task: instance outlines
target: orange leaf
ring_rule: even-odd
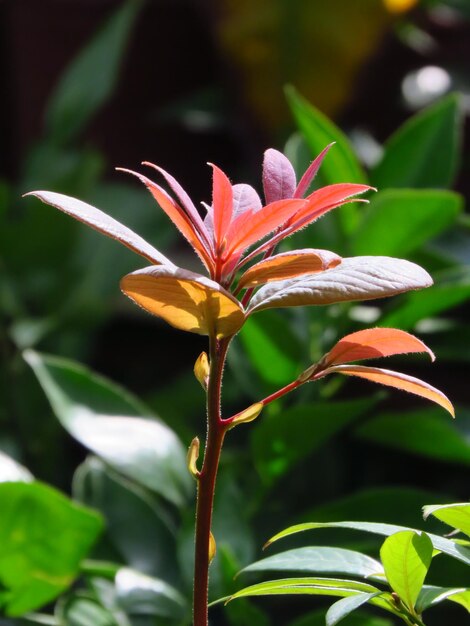
[[[159,263],[172,267],[176,267],[172,262],[142,238],[130,229],[100,210],[86,203],[69,196],[53,192],[43,191],[36,191],[25,194],[25,196],[34,196],[38,198],[43,202],[52,206],[73,217],[79,221],[88,225],[92,228],[120,242],[133,251],[155,264]]]
[[[223,171],[213,164],[209,164],[213,169],[213,215],[214,233],[216,244],[216,248],[221,245],[223,241],[232,220],[233,204],[233,191],[231,183]]]
[[[347,363],[359,360],[389,356],[399,354],[427,352],[433,361],[435,358],[433,352],[421,341],[412,335],[404,331],[392,328],[372,328],[350,334],[341,339],[324,358],[323,363],[327,366]]]
[[[210,254],[199,233],[190,219],[177,202],[170,197],[161,187],[146,177],[134,171],[123,168],[115,168],[120,171],[130,174],[138,178],[147,188],[163,210],[190,244],[201,259],[206,268],[210,270],[213,264]]]
[[[238,289],[257,286],[264,283],[291,278],[304,274],[320,272],[335,266],[341,262],[341,258],[333,252],[323,250],[301,249],[278,254],[267,259],[263,260],[249,268],[241,277],[238,284]]]
[[[152,314],[160,317],[173,326],[179,329],[204,335],[214,335],[218,338],[234,335],[241,327],[245,318],[244,312],[238,301],[217,283],[201,275],[178,268],[174,269],[160,266],[151,266],[127,275],[121,281],[121,288],[124,293],[140,306]]]
[[[448,411],[455,418],[454,408],[452,404],[449,400],[442,392],[421,380],[404,374],[384,369],[355,365],[338,365],[327,368],[312,378],[317,379],[332,373],[336,373],[363,378],[374,382],[406,391],[433,401]]]

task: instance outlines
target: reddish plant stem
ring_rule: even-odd
[[[230,339],[218,340],[210,338],[210,369],[207,393],[207,436],[203,464],[198,479],[197,505],[196,510],[194,587],[193,606],[193,626],[208,626],[208,594],[210,561],[209,556],[209,549],[213,504],[216,480],[220,456],[227,427],[222,420],[220,408],[222,375],[227,351]]]

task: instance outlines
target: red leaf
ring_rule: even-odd
[[[301,179],[295,191],[294,197],[299,198],[303,197],[307,191],[311,183],[315,177],[326,155],[331,148],[335,142],[332,142],[324,148],[322,152],[316,157],[304,174]]]
[[[433,352],[421,341],[412,335],[404,331],[391,328],[374,328],[360,331],[350,334],[341,339],[323,359],[325,366],[342,364],[365,359],[384,357],[399,354],[427,352],[433,361],[435,358]]]
[[[163,210],[190,244],[201,259],[206,268],[210,270],[213,264],[209,250],[189,217],[178,204],[178,203],[169,196],[167,192],[158,185],[146,177],[134,171],[123,168],[115,168],[121,171],[128,173],[138,178],[148,189]]]
[[[232,220],[233,204],[233,193],[232,186],[229,180],[222,170],[213,164],[210,164],[213,169],[213,199],[212,197],[214,233],[216,245],[216,249],[221,245],[223,241]]]
[[[317,379],[332,373],[336,373],[363,378],[374,382],[406,391],[430,400],[436,403],[445,409],[455,418],[454,408],[452,404],[449,400],[442,392],[428,384],[416,378],[400,373],[380,368],[376,368],[357,365],[336,365],[321,371],[318,375],[313,377],[313,380]]]

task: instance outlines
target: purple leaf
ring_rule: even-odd
[[[293,168],[289,160],[281,153],[274,149],[267,149],[264,155],[263,168],[263,185],[266,204],[276,201],[293,197],[296,189],[296,176]]]
[[[262,203],[257,193],[253,187],[247,184],[235,184],[233,187],[233,213],[232,220],[240,214],[245,212],[246,210],[251,209],[256,212],[262,208]]]

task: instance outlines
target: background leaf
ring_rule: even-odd
[[[114,90],[117,80],[119,70],[134,23],[142,4],[139,0],[127,0],[80,53],[62,77],[50,101],[46,116],[47,131],[56,143],[64,143],[75,137],[97,111],[107,100]]]
[[[153,418],[150,412],[128,393],[83,367],[67,360],[41,355],[28,350],[24,357],[34,371],[58,418],[66,430],[81,443],[94,452],[117,470],[158,493],[176,505],[183,505],[192,490],[191,480],[186,468],[185,451],[180,441],[172,430],[157,418]]]
[[[0,544],[2,548],[0,556],[0,605],[8,616],[18,616],[41,607],[54,599],[72,583],[79,573],[80,562],[87,554],[102,529],[102,521],[99,515],[84,507],[74,503],[53,488],[37,482],[29,483],[0,483]]]
[[[457,97],[454,93],[408,120],[387,142],[383,158],[372,173],[373,183],[380,189],[387,187],[445,188],[451,185],[455,177],[460,158],[460,132],[462,118]]]
[[[352,241],[353,254],[375,254],[395,256],[406,256],[451,226],[462,209],[463,203],[461,196],[452,192],[433,190],[389,189],[371,196],[369,206],[365,208],[361,215],[361,219]]]

